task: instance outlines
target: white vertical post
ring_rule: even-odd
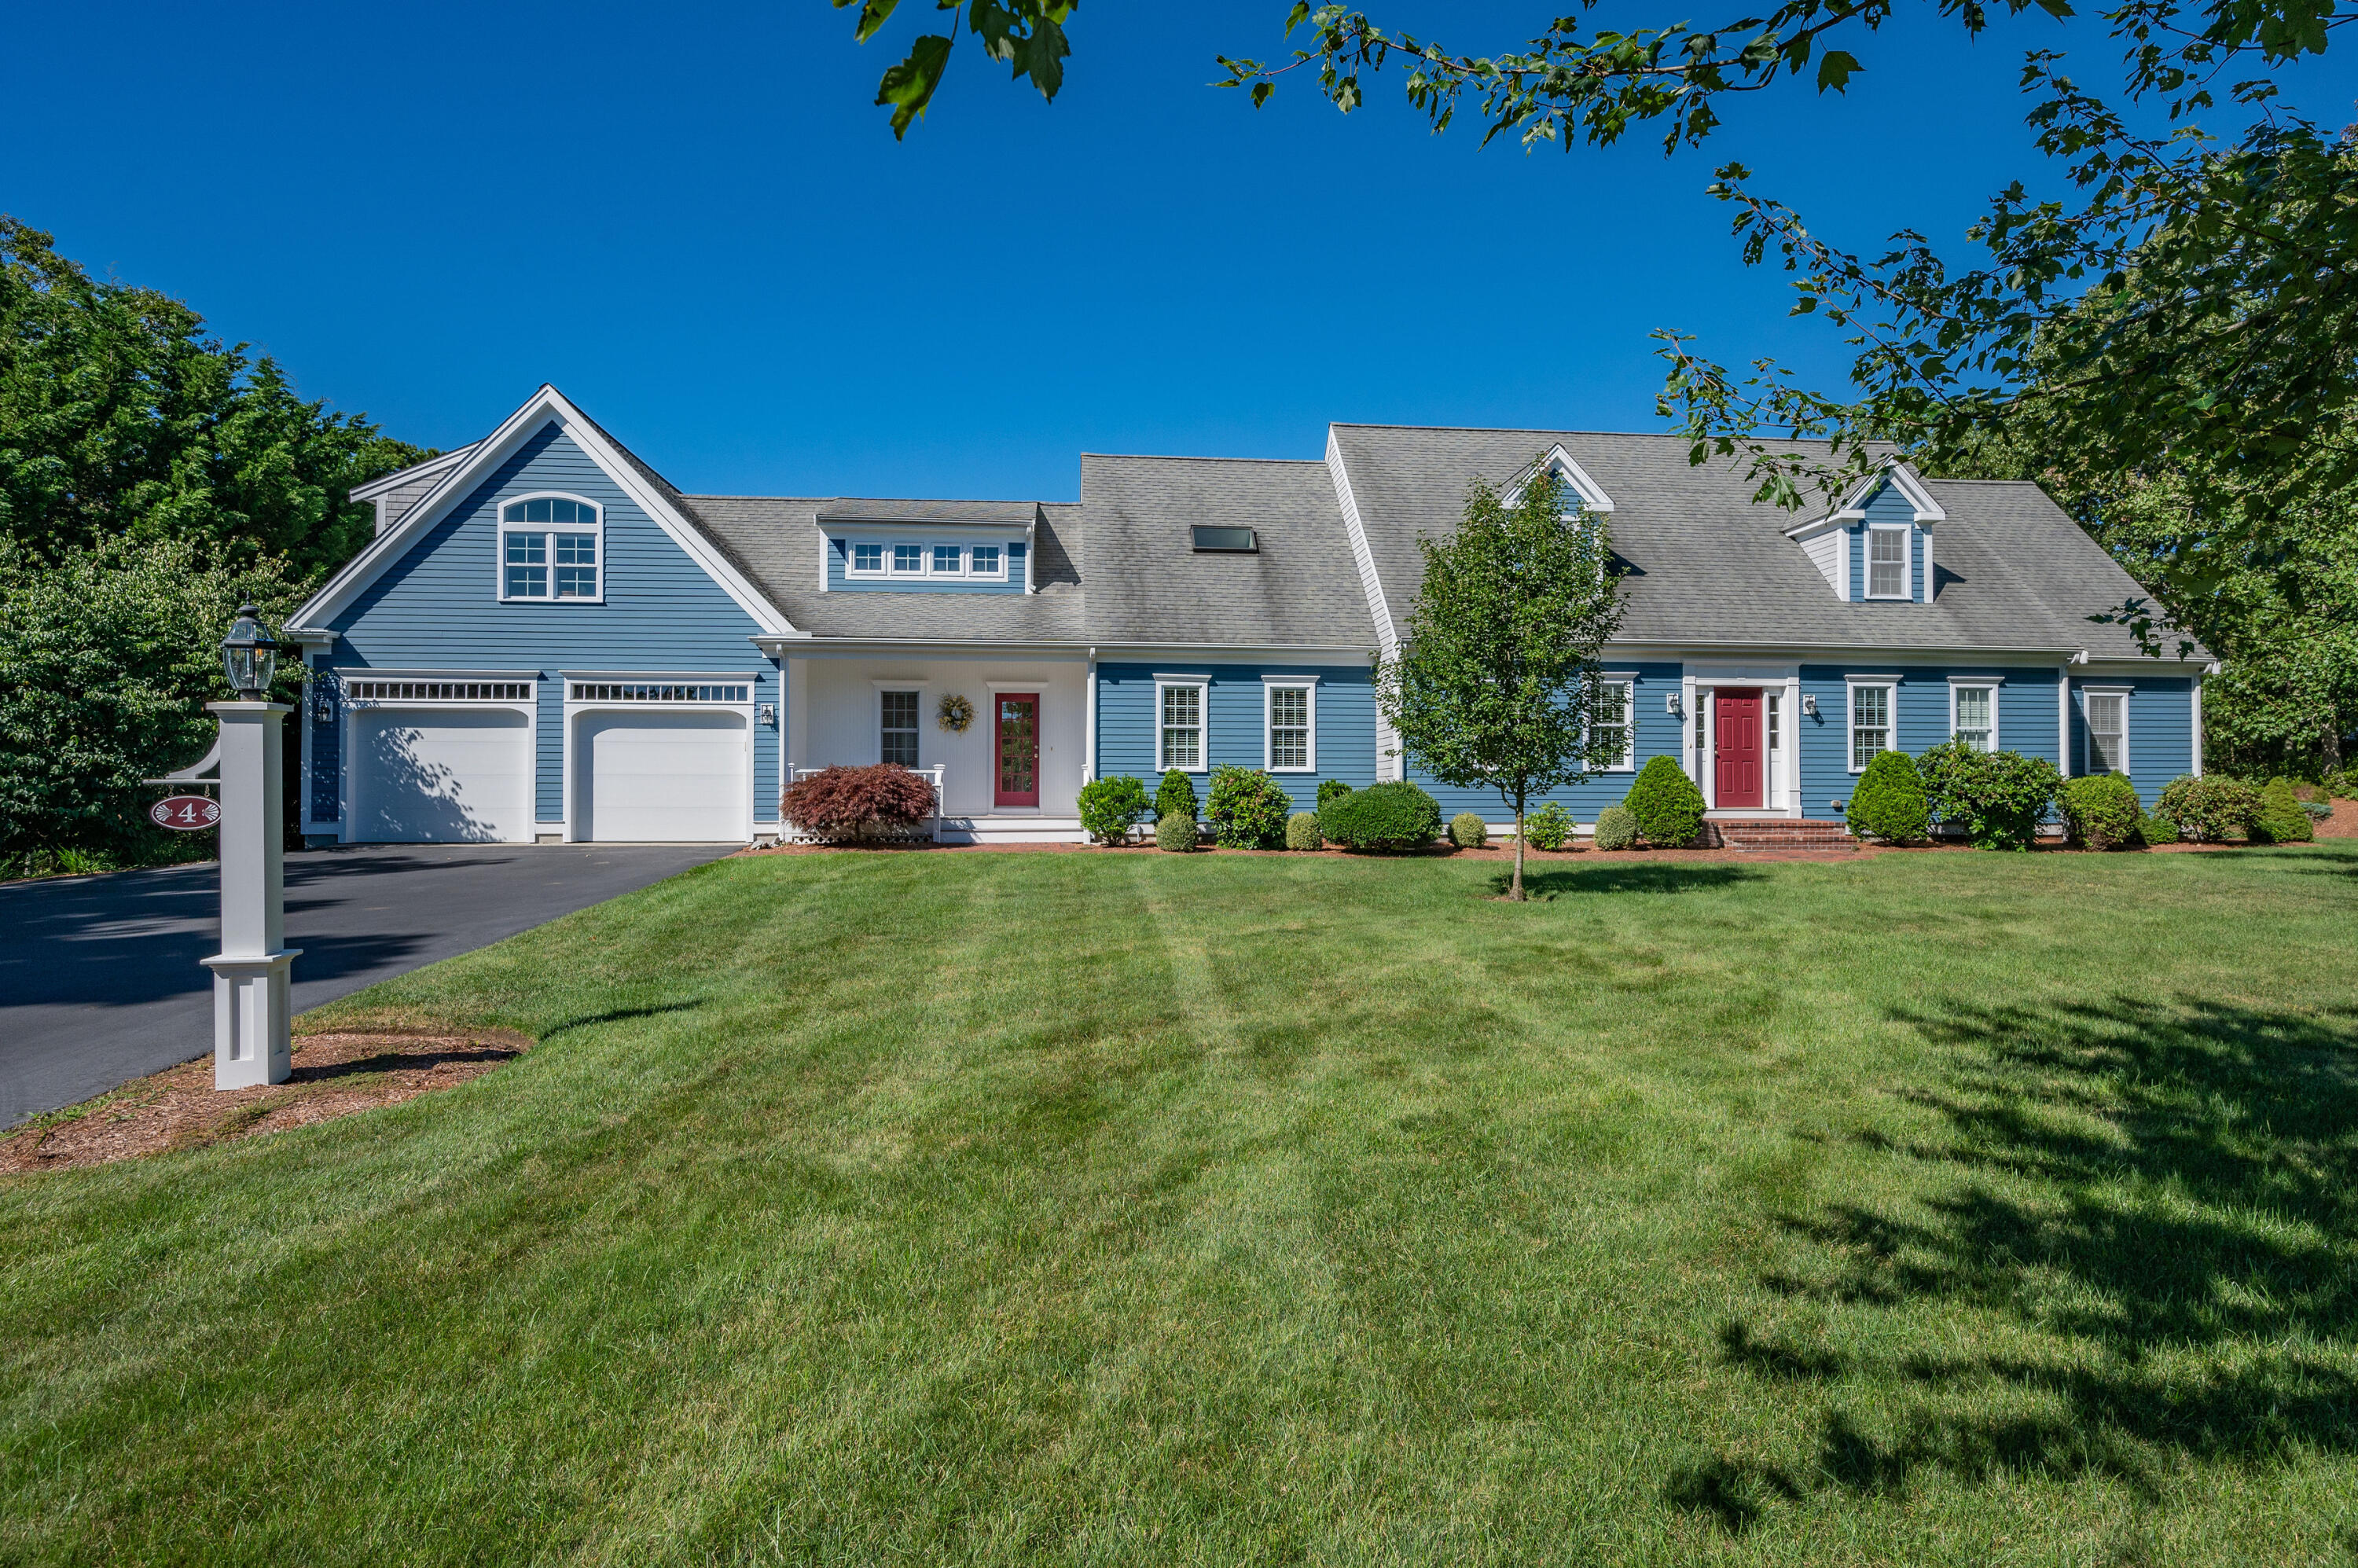
[[[283,946],[283,716],[293,710],[289,705],[262,701],[228,701],[206,705],[221,722],[219,772],[222,815],[219,826],[222,952],[201,961],[214,973],[215,1081],[217,1091],[285,1081],[290,1072],[289,983],[291,961],[300,951]]]

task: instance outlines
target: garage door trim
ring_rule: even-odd
[[[578,759],[583,717],[611,714],[654,715],[698,712],[736,715],[742,741],[741,809],[735,842],[751,842],[754,817],[755,717],[758,676],[751,672],[690,672],[563,671],[566,697],[563,707],[563,792],[566,843],[580,842],[579,804],[583,780],[579,776]],[[678,699],[624,701],[576,699],[576,682],[598,685],[698,686],[726,684],[743,687],[748,697],[742,702]]]
[[[410,713],[424,717],[438,713],[468,712],[513,712],[524,716],[526,767],[536,776],[538,750],[536,675],[529,687],[535,696],[521,699],[498,701],[343,697],[339,722],[339,821],[334,825],[340,842],[355,842],[356,811],[361,803],[356,784],[361,720],[368,715],[380,712]],[[493,678],[510,682],[525,678],[516,672],[339,670],[335,672],[340,678],[359,681],[391,680],[448,682]],[[537,816],[536,787],[527,778],[526,812]],[[532,842],[534,829],[528,827],[518,842]],[[304,726],[307,745],[309,724]]]

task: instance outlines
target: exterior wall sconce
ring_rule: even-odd
[[[764,703],[758,706],[758,723],[763,728],[775,728],[777,721],[776,705],[769,703]]]
[[[333,721],[336,711],[336,688],[333,676],[322,673],[315,676],[312,682],[312,707],[314,718],[321,723]]]
[[[1804,693],[1801,697],[1801,711],[1805,716],[1813,717],[1817,716],[1817,700],[1814,693]]]
[[[1665,711],[1667,715],[1674,717],[1682,712],[1682,699],[1679,692],[1673,691],[1666,694],[1665,704]]]

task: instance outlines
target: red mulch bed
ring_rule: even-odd
[[[391,1031],[368,1033],[325,1033],[295,1040],[290,1076],[282,1084],[227,1091],[214,1090],[211,1055],[138,1079],[86,1103],[37,1119],[34,1125],[0,1142],[0,1173],[14,1173],[64,1169],[199,1147],[330,1119],[446,1089],[489,1073],[531,1048],[529,1038],[503,1030],[463,1033]]]

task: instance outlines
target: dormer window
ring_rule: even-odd
[[[882,573],[884,569],[884,546],[880,543],[855,543],[852,547],[852,571],[866,573]]]
[[[977,544],[849,541],[846,575],[852,578],[988,580],[1001,582],[1007,580],[1008,546],[1001,544]]]
[[[893,546],[892,571],[894,575],[924,575],[925,552],[924,546],[914,544],[902,544]]]
[[[1002,547],[995,546],[976,546],[971,548],[968,575],[973,577],[998,579],[1004,576]]]
[[[1255,529],[1245,527],[1195,525],[1191,529],[1192,547],[1195,553],[1258,553]]]
[[[1909,558],[1911,529],[1905,527],[1873,526],[1868,529],[1867,592],[1868,599],[1910,599],[1908,579]]]
[[[537,496],[504,503],[500,514],[500,596],[503,600],[596,602],[602,599],[602,516],[597,503],[569,496]]]

